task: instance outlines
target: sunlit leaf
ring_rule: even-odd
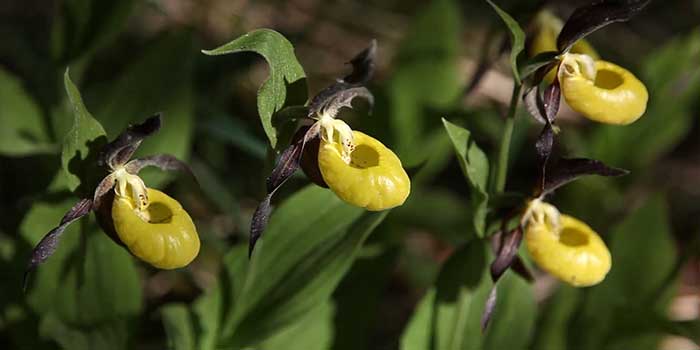
[[[258,110],[263,127],[272,147],[276,148],[277,138],[277,130],[273,122],[273,114],[282,109],[286,100],[288,86],[305,78],[305,74],[295,55],[293,46],[287,39],[278,32],[268,29],[260,29],[248,33],[230,42],[215,49],[201,51],[208,55],[220,55],[248,51],[257,53],[264,57],[270,68],[270,76],[262,85],[258,92]]]
[[[477,146],[468,130],[451,123],[443,118],[442,120],[445,128],[451,140],[461,168],[464,175],[468,181],[471,192],[471,200],[470,205],[472,209],[474,231],[478,236],[483,237],[485,228],[485,224],[488,196],[486,189],[488,179],[489,169],[488,159],[483,151]]]
[[[90,113],[86,108],[80,93],[77,88],[70,79],[67,69],[64,76],[65,88],[72,106],[73,112],[73,125],[64,138],[63,142],[61,159],[64,172],[67,178],[68,186],[71,191],[76,190],[81,183],[87,181],[88,176],[94,177],[97,167],[97,161],[98,153],[106,142],[106,135],[102,126]]]
[[[517,84],[521,84],[521,79],[518,67],[518,56],[523,51],[525,42],[525,35],[519,24],[507,13],[490,0],[486,0],[489,4],[497,13],[507,27],[511,38],[511,45],[510,60],[513,77]]]
[[[234,313],[223,327],[224,344],[248,345],[258,343],[289,324],[330,296],[344,274],[349,268],[362,243],[388,212],[363,214],[362,209],[344,203],[328,190],[312,186],[304,189],[292,197],[273,213],[265,234],[261,239],[251,260],[246,277],[234,306]]]

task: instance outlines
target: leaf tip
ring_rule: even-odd
[[[631,171],[626,169],[620,168],[611,167],[610,170],[610,175],[608,176],[616,177],[629,175]]]
[[[492,288],[486,301],[484,311],[482,317],[480,321],[482,335],[485,333],[495,310],[496,303],[497,299],[497,287],[495,283]]]
[[[273,194],[268,194],[262,202],[257,207],[252,219],[251,226],[249,242],[249,250],[248,254],[249,260],[252,256],[253,251],[257,242],[262,235],[267,225],[268,221],[271,211],[270,202]]]

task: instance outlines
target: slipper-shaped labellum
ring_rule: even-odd
[[[394,153],[379,141],[361,132],[352,131],[351,144],[349,148],[347,137],[341,142],[334,140],[329,142],[327,138],[323,137],[319,148],[318,159],[318,165],[324,180],[330,189],[344,201],[371,211],[377,211],[392,208],[403,204],[410,192],[410,180],[399,159]]]
[[[158,268],[165,269],[173,269],[186,266],[197,256],[200,248],[200,243],[194,223],[188,214],[182,207],[179,202],[160,191],[148,187],[147,192],[148,203],[142,208],[128,195],[120,195],[118,190],[114,198],[112,209],[112,217],[115,229],[120,239],[135,256]]]
[[[549,11],[542,11],[535,17],[534,28],[534,35],[530,44],[528,52],[530,57],[533,57],[540,53],[552,51],[557,51],[557,37],[563,26],[563,22]],[[578,54],[584,54],[596,59],[600,58],[598,54],[590,43],[586,39],[581,39],[572,46],[570,52]],[[545,81],[549,83],[553,82],[556,77],[556,67],[550,70],[545,77]]]
[[[589,57],[584,55],[566,54],[563,58],[559,70],[559,79],[562,93],[569,106],[589,119],[602,123],[622,125],[630,124],[640,118],[645,111],[648,99],[648,93],[644,84],[626,69],[612,63],[602,60],[594,61]]]
[[[555,207],[546,203],[538,202],[531,205],[533,209],[531,217],[528,221],[524,237],[528,251],[537,265],[550,274],[571,285],[577,287],[591,286],[599,283],[605,278],[611,267],[611,254],[603,241],[596,232],[583,222],[568,215],[560,214]]]

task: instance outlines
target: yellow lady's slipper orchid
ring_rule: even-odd
[[[559,80],[563,96],[571,108],[592,120],[609,124],[627,125],[639,119],[645,111],[648,99],[648,93],[645,85],[631,73],[622,67],[606,61],[600,60],[594,62],[586,55],[566,54],[563,58],[559,70]]]
[[[549,11],[541,11],[535,18],[534,30],[535,34],[528,49],[529,56],[533,57],[541,53],[551,51],[557,51],[556,41],[557,37],[563,26],[563,22]],[[596,59],[600,58],[598,54],[590,43],[584,39],[580,39],[572,47],[570,52],[578,54],[584,54]],[[553,82],[556,77],[556,66],[548,72],[544,79],[549,83]]]
[[[346,202],[373,211],[377,211],[392,208],[403,204],[410,192],[410,180],[399,159],[394,153],[379,141],[361,132],[341,129],[336,125],[335,130],[340,129],[337,135],[322,133],[321,143],[318,155],[319,168],[324,180],[330,189]]]
[[[552,205],[535,200],[531,204],[531,213],[528,219],[524,237],[529,252],[536,264],[549,273],[565,282],[577,287],[591,286],[599,283],[605,278],[611,267],[611,254],[602,239],[586,224],[575,218],[562,214]]]
[[[112,208],[112,217],[115,229],[120,239],[134,255],[154,266],[163,269],[173,269],[186,266],[197,256],[200,248],[200,243],[196,229],[192,220],[188,214],[177,201],[160,191],[148,187],[146,197],[142,192],[133,197],[129,191],[120,191],[118,185]],[[147,198],[143,205],[133,198]],[[133,189],[129,183],[123,190]],[[134,188],[133,193],[140,192]]]

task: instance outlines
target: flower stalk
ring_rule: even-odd
[[[518,103],[522,89],[522,85],[514,82],[513,90],[510,103],[503,130],[500,147],[499,146],[498,161],[496,167],[496,175],[492,191],[494,193],[502,193],[505,188],[508,166],[511,140],[514,127],[514,121]]]

